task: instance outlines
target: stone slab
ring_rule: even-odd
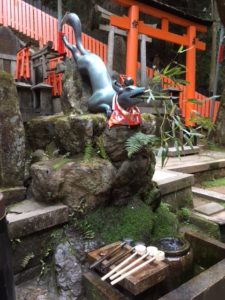
[[[211,216],[222,211],[225,211],[224,207],[223,206],[219,204],[214,202],[209,202],[211,203],[204,204],[194,208],[194,210],[202,214],[209,216]]]
[[[192,147],[188,146],[184,146],[182,150],[180,147],[179,152],[178,154],[177,151],[176,147],[170,147],[168,150],[168,157],[176,157],[189,155],[198,154],[200,151],[200,147],[198,146],[194,146]]]
[[[211,191],[204,189],[196,187],[192,187],[192,190],[193,194],[202,198],[211,200],[212,201],[223,203],[225,203],[225,195],[221,193],[213,191]]]
[[[167,170],[157,168],[154,174],[153,179],[158,185],[160,189],[161,194],[164,195],[181,190],[188,187],[191,187],[194,181],[194,176],[190,174],[185,174]]]
[[[18,202],[24,200],[26,196],[26,188],[21,186],[22,187],[18,186],[19,187],[4,188],[0,188],[0,192],[3,194],[5,205],[8,206]]]
[[[160,298],[159,300],[192,300],[196,299],[201,300],[210,300],[214,299],[219,300],[224,300],[225,286],[225,258],[204,272],[190,280],[176,289]]]
[[[59,204],[48,206],[44,204],[40,204],[32,200],[26,200],[21,203],[10,208],[12,210],[7,215],[7,219],[9,223],[9,234],[10,238],[17,238],[26,236],[30,234],[56,226],[64,223],[68,221],[68,207],[64,205]]]
[[[174,171],[187,173],[190,174],[194,173],[193,174],[201,172],[214,170],[216,169],[225,168],[225,159],[218,159],[220,160],[216,160],[201,162],[191,161],[187,163],[184,164],[181,159],[179,166],[178,164],[174,165],[167,166],[167,169]]]

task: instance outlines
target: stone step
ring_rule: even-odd
[[[43,203],[39,203],[32,199],[28,199],[13,205],[8,209],[7,219],[9,223],[9,235],[11,239],[19,238],[27,236],[43,230],[49,229],[53,227],[67,222],[69,216],[68,207],[64,205],[60,204],[51,205],[47,205]]]
[[[219,204],[214,202],[210,202],[210,203],[205,204],[195,207],[194,210],[195,211],[202,214],[206,216],[212,216],[219,213],[223,211],[225,211],[224,206],[223,206]]]
[[[223,240],[224,239],[221,235],[220,227],[218,223],[216,223],[208,218],[208,217],[204,215],[193,211],[189,218],[190,224],[192,224],[199,228],[200,232],[204,233],[208,236],[212,237],[219,240]]]
[[[198,146],[194,146],[192,147],[188,146],[184,146],[183,149],[179,149],[179,153],[177,153],[177,151],[176,147],[170,147],[168,150],[168,157],[174,157],[190,155],[197,154],[200,152],[200,147]]]
[[[26,188],[22,186],[17,186],[15,187],[6,188],[4,187],[0,187],[0,191],[3,195],[4,202],[6,206],[9,206],[13,204],[21,201],[25,199],[26,195]]]
[[[196,187],[192,187],[192,191],[194,196],[197,196],[204,199],[210,200],[215,202],[224,203],[225,203],[225,194],[220,193],[213,191],[208,190]]]
[[[191,188],[194,180],[194,176],[190,174],[185,174],[159,168],[156,168],[153,179],[157,184],[160,190],[161,194],[161,201],[169,203],[174,210],[179,209],[183,207],[187,207],[191,208],[193,207],[192,194]]]

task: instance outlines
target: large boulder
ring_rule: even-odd
[[[0,185],[5,186],[11,186],[20,185],[24,178],[25,156],[25,136],[23,124],[19,108],[18,98],[15,84],[11,75],[4,72],[0,72],[0,163]]]
[[[71,250],[71,246],[69,242],[58,245],[56,249],[54,257],[55,261],[56,277],[56,282],[59,292],[59,299],[67,299],[80,300],[84,298],[82,294],[83,290],[82,283],[82,271],[81,266],[75,256]]]
[[[89,143],[102,133],[106,126],[106,117],[102,114],[86,114],[84,115],[69,115],[45,116],[36,118],[32,120],[26,124],[26,135],[29,146],[34,151],[38,149],[46,150],[49,145],[54,141],[60,153],[64,153],[77,154],[84,151],[85,145]]]
[[[91,210],[108,201],[110,196],[110,193],[116,172],[114,167],[109,161],[97,158],[94,158],[89,162],[84,161],[79,159],[73,160],[64,159],[60,159],[45,161],[33,164],[31,168],[31,174],[33,179],[32,184],[32,189],[34,197],[38,201],[46,202],[61,201],[69,206],[74,211],[80,213],[84,213]]]
[[[92,93],[90,85],[89,80],[84,80],[81,75],[75,62],[71,59],[67,59],[65,65],[65,71],[63,77],[63,85],[62,94],[60,98],[61,102],[62,109],[65,114],[82,114],[88,112],[88,104],[87,102],[90,97]]]

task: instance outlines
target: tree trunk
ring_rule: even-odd
[[[222,146],[225,146],[225,117],[224,119],[225,113],[225,89],[224,89],[221,97],[220,106],[215,126],[216,126],[215,133],[214,131],[212,135],[213,137],[212,138],[214,142]],[[225,0],[216,0],[219,14],[221,21],[225,27]]]
[[[216,71],[217,52],[217,42],[219,27],[219,22],[220,22],[217,8],[216,1],[217,0],[211,0],[212,6],[211,4],[212,10],[213,23],[212,26],[212,39],[211,58],[210,73],[210,77],[209,90],[210,94],[213,94],[214,82]]]

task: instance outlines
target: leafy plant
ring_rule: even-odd
[[[128,154],[128,158],[130,158],[135,154],[141,151],[141,150],[150,148],[156,145],[159,140],[158,139],[155,135],[148,135],[141,132],[139,132],[128,138],[125,144],[125,148],[126,148]]]
[[[168,86],[176,88],[179,90],[180,84],[190,84],[181,77],[186,73],[185,66],[177,62],[178,55],[188,50],[181,46],[178,51],[173,61],[160,72],[157,72],[149,84],[149,88],[146,92],[147,102],[151,101],[156,112],[162,119],[161,125],[159,129],[160,135],[160,147],[157,155],[161,157],[161,166],[164,167],[168,159],[168,153],[169,145],[173,145],[176,149],[177,154],[179,157],[181,152],[184,148],[184,145],[189,145],[192,149],[197,137],[203,137],[203,131],[200,129],[207,128],[212,130],[214,125],[209,119],[203,117],[197,112],[193,111],[193,115],[196,119],[190,120],[197,124],[196,128],[192,127],[188,128],[185,126],[178,106],[174,100],[179,100],[175,97],[165,96],[164,92],[155,90],[156,85],[160,86],[163,81],[165,86],[165,76],[170,79],[168,80]],[[157,99],[162,101],[163,115],[158,111]],[[189,99],[190,102],[199,105],[202,103],[195,99]]]

